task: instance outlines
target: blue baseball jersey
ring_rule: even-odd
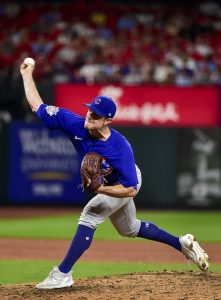
[[[110,137],[106,141],[102,141],[92,136],[88,129],[84,128],[85,118],[65,109],[43,104],[39,107],[37,114],[40,117],[49,129],[60,129],[68,136],[75,148],[81,159],[81,161],[87,152],[95,152],[103,156],[107,162],[106,161],[106,166],[110,165],[113,169],[112,173],[105,177],[109,185],[119,182],[125,187],[131,187],[129,186],[137,187],[138,182],[133,152],[131,146],[124,136],[112,128],[110,126],[111,133]]]

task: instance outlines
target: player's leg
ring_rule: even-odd
[[[101,224],[108,217],[114,212],[124,205],[129,199],[119,199],[111,197],[104,195],[98,195],[91,199],[85,207],[81,215],[79,220],[79,224],[75,235],[72,241],[68,251],[64,259],[59,266],[54,268],[47,278],[41,283],[37,285],[37,288],[57,288],[69,286],[73,284],[71,273],[71,269],[75,263],[89,247],[93,239],[94,232],[99,224]]]
[[[137,237],[138,237],[151,240],[156,241],[167,244],[171,246],[177,250],[182,252],[182,248],[180,242],[179,237],[175,236],[164,230],[160,228],[155,224],[151,222],[141,221],[141,223],[139,231],[137,235]]]
[[[89,247],[93,239],[94,229],[87,226],[79,225],[70,246],[68,251],[64,259],[58,267],[54,267],[47,278],[42,282],[36,285],[37,288],[42,289],[52,289],[57,288],[70,287],[74,282],[72,277],[72,273],[71,269],[73,265],[80,257]]]
[[[133,237],[137,236],[143,238],[153,240],[160,242],[165,243],[182,252],[180,243],[178,237],[174,236],[167,232],[159,228],[155,224],[148,222],[142,222],[136,219],[136,210],[134,202],[132,198],[127,198],[130,200],[125,202],[125,205],[120,208],[114,213],[110,217],[111,221],[119,233],[124,236]],[[138,180],[137,190],[139,191],[141,187],[142,183],[142,179],[140,169],[136,167],[137,176]]]
[[[134,203],[133,198],[128,198],[128,200],[126,204],[122,207],[112,214],[109,216],[111,222],[120,235],[127,237],[137,237],[138,232],[139,232],[141,221],[137,219],[136,218],[136,209]],[[129,211],[130,213],[127,212]]]
[[[59,270],[67,274],[72,268],[75,263],[80,257],[89,247],[93,239],[94,232],[99,224],[105,221],[108,216],[117,210],[126,203],[126,199],[120,199],[123,201],[119,201],[119,199],[111,197],[104,195],[98,195],[91,199],[85,207],[80,217],[78,226],[77,231],[71,244],[66,256],[62,262],[59,266]]]
[[[90,246],[92,242],[94,233],[97,226],[100,222],[102,222],[100,214],[102,211],[102,199],[101,195],[97,195],[89,201],[89,202],[85,207],[80,217],[78,227],[74,237],[72,241],[68,251],[65,257],[59,266],[59,270],[64,273],[68,273],[72,268],[75,263]]]
[[[203,250],[195,239],[193,235],[189,234],[179,238],[180,237],[175,236],[160,228],[154,224],[150,222],[146,222],[136,219],[136,209],[133,200],[127,202],[124,206],[110,216],[110,220],[119,233],[124,236],[131,237],[138,237],[142,238],[156,241],[167,244],[171,246],[177,250],[183,253],[187,258],[192,260],[200,269],[204,271],[208,269],[209,265],[208,261],[209,259],[207,253]]]
[[[174,236],[167,232],[161,229],[154,224],[150,222],[144,222],[136,219],[136,210],[134,202],[132,198],[124,206],[110,216],[110,220],[119,233],[124,236],[131,237],[139,237],[160,242],[167,244],[171,246],[182,252],[180,243],[178,237]]]
[[[187,258],[192,260],[201,270],[205,271],[208,269],[209,265],[209,258],[207,254],[200,246],[193,235],[191,234],[187,234],[183,236],[178,238],[179,237],[174,236],[167,232],[159,228],[154,224],[149,222],[145,222],[141,221],[141,224],[140,229],[137,236],[139,237],[153,240],[168,244],[169,245],[182,252]]]

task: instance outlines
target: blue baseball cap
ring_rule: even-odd
[[[98,97],[94,98],[90,104],[85,104],[87,103],[83,104],[88,107],[95,113],[100,116],[108,118],[113,118],[116,112],[116,105],[112,99],[105,96],[96,96]]]

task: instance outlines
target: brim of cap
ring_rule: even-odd
[[[101,112],[93,107],[91,110],[95,113],[100,116],[105,117],[104,115],[100,113]],[[88,107],[91,108],[91,104],[84,103],[83,105]]]
[[[85,103],[82,105],[89,107],[90,109],[91,104],[87,104]]]

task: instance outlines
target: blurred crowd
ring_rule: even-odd
[[[85,83],[89,84],[100,83],[145,84],[151,83],[184,85],[199,84],[219,84],[221,80],[221,5],[211,1],[184,7],[163,5],[133,5],[111,4],[106,1],[75,1],[70,3],[54,2],[50,4],[38,4],[11,2],[0,3],[0,81],[10,75],[15,80],[18,76],[18,66],[24,58],[28,56],[36,59],[38,65],[35,72],[35,78],[40,81],[48,81],[56,83]]]
[[[196,6],[193,2],[184,6],[176,5],[160,5],[153,2],[146,4],[115,4],[110,1],[94,0],[96,1],[77,0],[70,2],[55,1],[38,3],[6,1],[0,3],[0,82],[1,92],[6,94],[1,98],[0,109],[4,108],[4,100],[10,107],[10,101],[14,101],[12,93],[16,91],[16,100],[21,90],[19,66],[25,57],[33,57],[36,61],[35,80],[39,83],[77,83],[94,84],[117,83],[131,85],[156,84],[173,84],[181,86],[188,86],[194,84],[221,84],[221,5],[213,1],[201,2]],[[13,102],[13,106],[16,112],[21,107]]]

